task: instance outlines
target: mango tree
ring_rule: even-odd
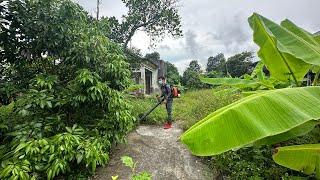
[[[97,166],[105,164],[108,160],[108,153],[112,145],[123,141],[126,135],[133,127],[135,119],[131,113],[131,107],[124,97],[123,91],[130,85],[130,70],[121,46],[116,44],[105,36],[109,27],[107,20],[96,20],[87,13],[81,6],[70,0],[11,0],[1,4],[0,27],[0,69],[1,74],[0,83],[0,101],[3,96],[12,97],[13,103],[7,107],[3,105],[0,109],[0,179],[52,179],[58,176],[68,176],[77,179],[94,172]],[[11,102],[6,100],[4,104]]]

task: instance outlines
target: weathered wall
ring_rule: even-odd
[[[158,77],[162,76],[166,76],[167,74],[167,67],[165,61],[161,60],[159,60],[157,61],[158,69]]]
[[[141,62],[140,67],[136,67],[133,71],[134,72],[140,72],[141,74],[140,80],[139,84],[145,85],[142,93],[145,93],[146,91],[146,79],[145,75],[146,69],[150,70],[152,73],[152,80],[151,84],[152,92],[158,94],[160,93],[160,88],[158,82],[158,77],[162,76],[166,77],[167,73],[167,67],[165,61],[161,60],[156,61],[157,68],[153,67],[156,66],[151,64],[146,63],[142,63]]]

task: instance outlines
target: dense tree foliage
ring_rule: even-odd
[[[122,0],[125,5],[128,9],[128,14],[124,15],[121,21],[120,21],[114,17],[106,18],[109,19],[111,29],[111,33],[108,37],[118,43],[123,44],[123,48],[127,48],[128,44],[137,30],[142,29],[149,35],[154,39],[155,38],[162,37],[167,34],[170,34],[174,36],[182,36],[181,25],[181,18],[178,12],[177,6],[178,0]]]
[[[217,55],[213,57],[209,57],[208,60],[206,69],[207,73],[206,76],[211,78],[224,77],[226,76],[239,77],[243,76],[245,74],[250,74],[252,71],[255,65],[256,64],[252,62],[253,57],[253,53],[251,52],[242,52],[231,57],[226,61],[224,54],[220,53]]]
[[[145,56],[145,58],[153,62],[157,63],[158,60],[159,62],[160,58],[160,54],[157,52],[153,52],[151,53],[147,53]]]
[[[233,77],[240,77],[245,74],[251,74],[252,71],[254,67],[253,66],[252,57],[253,59],[253,53],[251,52],[243,52],[239,54],[237,54],[229,58],[228,59],[226,63],[227,73]]]
[[[226,75],[226,60],[223,53],[219,53],[219,54],[213,57],[212,56],[208,58],[207,66],[206,69],[207,73],[209,73],[213,71],[214,71],[215,75],[216,74]]]
[[[191,61],[188,67],[184,72],[182,78],[182,85],[187,86],[185,87],[193,89],[196,88],[200,88],[204,87],[204,84],[201,82],[200,77],[201,71],[201,67],[198,62],[197,60],[192,60],[194,61]]]
[[[123,98],[121,93],[129,84],[130,72],[121,48],[106,38],[109,23],[105,20],[97,21],[91,17],[78,5],[69,0],[44,0],[40,1],[26,0],[12,0],[1,6],[1,45],[0,51],[1,75],[0,90],[2,103],[8,103],[14,100],[10,105],[0,107],[0,157],[2,164],[0,168],[0,178],[5,179],[9,177],[25,179],[46,177],[50,179],[59,174],[72,171],[87,172],[83,170],[89,168],[93,172],[98,165],[106,163],[111,144],[121,141],[126,133],[132,128],[134,119],[130,113],[130,107]]]
[[[173,64],[169,62],[166,62],[167,70],[167,82],[172,85],[178,85],[180,84],[180,80],[181,78],[178,71],[177,67]]]
[[[189,70],[197,72],[197,73],[201,73],[201,67],[197,60],[194,60],[190,62],[189,65],[189,66],[187,70]]]

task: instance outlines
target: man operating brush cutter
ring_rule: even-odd
[[[164,77],[159,77],[158,80],[158,82],[161,87],[161,94],[160,98],[158,95],[158,100],[160,101],[163,97],[163,102],[166,106],[167,114],[167,121],[165,125],[164,124],[164,129],[170,129],[172,126],[172,112],[173,100],[173,96],[171,88],[166,82],[166,78]]]

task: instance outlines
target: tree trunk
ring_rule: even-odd
[[[134,34],[136,31],[140,26],[138,27],[134,27],[129,34],[129,35],[125,41],[123,45],[123,48],[126,49],[127,49],[128,44],[132,38]]]
[[[99,12],[100,0],[97,0],[97,18],[96,16],[97,20],[99,20]]]
[[[147,27],[145,26],[150,25],[150,22],[147,22],[142,24],[136,25],[134,26],[128,36],[125,40],[124,45],[123,43],[123,48],[126,49],[127,49],[128,44],[137,30],[138,29],[141,27]]]

